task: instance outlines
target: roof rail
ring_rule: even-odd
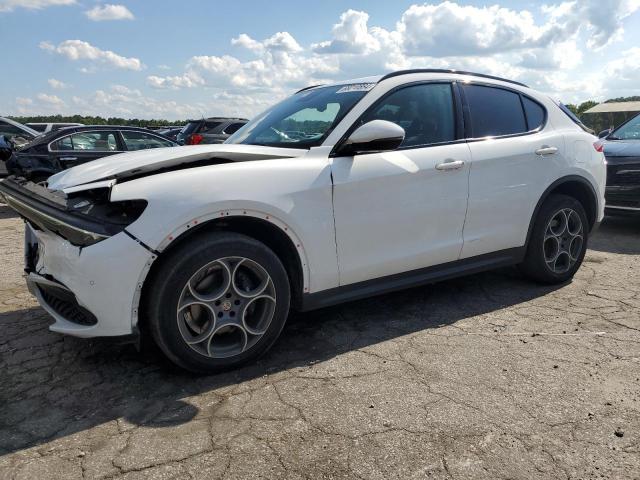
[[[520,82],[486,74],[483,74],[465,71],[450,69],[411,69],[407,70],[402,70],[390,73],[383,76],[380,81],[397,76],[416,73],[447,73],[473,76],[506,82],[514,84],[528,88],[528,86]]]
[[[313,85],[305,87],[295,92],[295,94],[311,89],[318,87],[323,86],[323,84],[319,84],[317,85]]]

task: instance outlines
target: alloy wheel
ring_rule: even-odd
[[[266,332],[274,316],[276,305],[275,285],[265,268],[253,260],[242,257],[224,257],[208,263],[192,275],[182,290],[177,307],[177,317],[178,327],[184,341],[194,350],[204,356],[212,358],[228,358],[241,354],[255,345]]]
[[[555,213],[551,218],[546,228],[543,244],[544,259],[549,269],[556,274],[561,274],[567,272],[578,261],[582,251],[584,242],[584,235],[583,224],[580,215],[574,210],[570,208],[563,208]]]

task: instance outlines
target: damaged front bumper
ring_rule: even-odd
[[[25,272],[28,288],[42,306],[56,321],[49,329],[57,332],[82,337],[129,335],[136,332],[138,309],[143,280],[156,256],[125,231],[126,224],[111,223],[92,218],[75,208],[82,199],[71,198],[30,182],[14,181],[0,181],[0,194],[6,203],[19,213],[25,220]]]
[[[139,303],[143,277],[156,256],[123,232],[85,249],[73,245],[54,233],[36,229],[27,221],[25,228],[25,271],[28,288],[42,306],[56,321],[49,329],[57,332],[82,337],[113,336],[134,334],[137,323]]]

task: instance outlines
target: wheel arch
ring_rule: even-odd
[[[147,295],[145,289],[153,276],[162,264],[176,248],[203,232],[222,231],[240,233],[248,236],[263,243],[272,250],[281,260],[289,277],[291,288],[292,309],[300,309],[303,293],[309,290],[309,266],[301,240],[293,231],[289,225],[272,215],[248,210],[225,210],[206,217],[201,217],[188,222],[166,237],[155,252],[157,256],[147,271],[143,273],[144,277],[139,282],[142,291],[139,300],[139,305],[143,307]]]
[[[598,214],[598,198],[596,190],[589,180],[579,175],[569,175],[556,180],[545,190],[538,201],[531,217],[526,240],[526,246],[528,246],[535,222],[541,207],[545,200],[552,194],[562,194],[570,196],[579,201],[583,206],[587,215],[590,231],[595,227]]]

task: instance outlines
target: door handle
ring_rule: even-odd
[[[463,167],[465,162],[460,160],[448,160],[444,162],[437,164],[435,168],[438,170],[455,170],[459,169]]]
[[[558,152],[558,148],[544,145],[542,147],[536,150],[535,149],[535,154],[542,156],[550,155],[554,154]]]
[[[77,157],[59,157],[59,160],[62,161],[72,161],[77,160]]]

